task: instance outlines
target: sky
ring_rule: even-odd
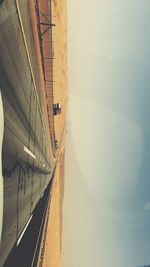
[[[119,267],[135,267],[150,265],[150,121],[149,117],[150,111],[150,52],[150,0],[144,0],[85,0],[69,0],[68,5],[68,80],[69,100],[68,133],[66,157],[65,191],[63,229],[63,249],[62,253],[63,267],[108,267],[112,266]]]

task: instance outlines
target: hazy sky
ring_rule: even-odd
[[[69,0],[68,4],[69,58],[69,107],[68,140],[66,163],[66,176],[64,210],[63,245],[63,267],[108,267],[112,266],[119,267],[136,267],[142,265],[150,264],[150,117],[150,0],[81,0]]]

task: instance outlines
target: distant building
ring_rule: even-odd
[[[53,115],[56,115],[61,114],[61,104],[59,103],[55,103],[57,104],[53,104]]]

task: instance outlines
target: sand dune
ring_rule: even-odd
[[[53,23],[57,25],[53,29],[53,50],[55,59],[54,62],[54,82],[55,80],[54,89],[54,103],[60,103],[62,107],[62,113],[55,117],[55,122],[56,140],[60,141],[63,132],[66,120],[67,104],[67,11],[66,0],[57,1],[53,0],[52,3],[52,7]],[[64,167],[65,149],[66,135],[66,131],[64,131],[63,141],[62,142],[58,160],[53,183],[52,188],[51,198],[50,213],[48,224],[48,229],[47,231],[46,244],[43,265],[45,267],[61,267],[61,246],[62,224],[62,205],[64,190]]]

